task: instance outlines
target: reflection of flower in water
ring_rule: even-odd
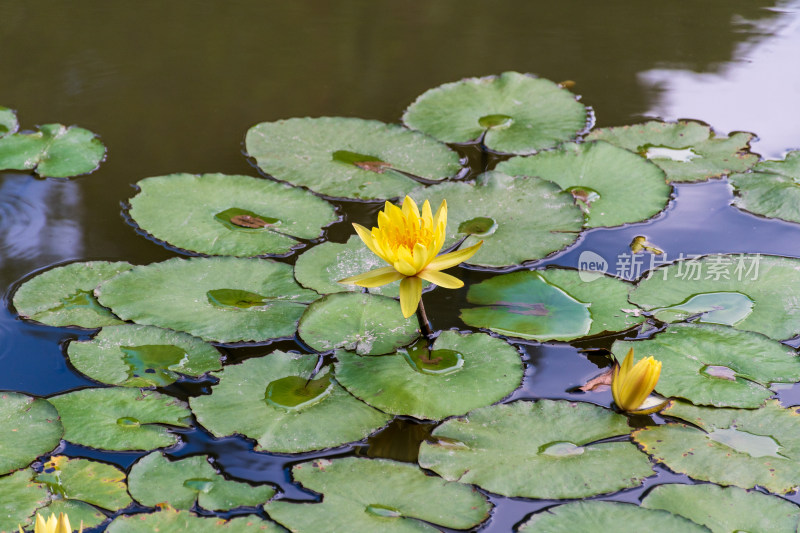
[[[468,248],[438,256],[446,237],[447,207],[445,200],[433,216],[428,200],[424,202],[421,213],[413,200],[406,195],[401,209],[387,201],[384,210],[378,214],[378,227],[373,227],[371,231],[358,224],[353,224],[358,234],[370,250],[391,265],[365,273],[343,279],[338,282],[366,287],[376,287],[400,280],[400,301],[403,315],[407,318],[413,315],[421,299],[422,279],[445,288],[460,288],[464,283],[454,277],[439,271],[455,266],[473,256],[482,245],[482,241]]]

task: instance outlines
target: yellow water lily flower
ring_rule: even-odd
[[[612,392],[614,401],[619,408],[627,412],[638,414],[648,414],[660,410],[667,403],[665,399],[650,397],[660,377],[662,363],[649,356],[633,364],[634,351],[632,347],[628,352],[622,364],[614,366],[612,381]]]
[[[36,517],[34,533],[72,533],[72,528],[67,515],[63,513],[59,513],[58,519],[54,513],[46,520],[38,512]],[[19,525],[19,533],[24,533],[22,527]],[[79,533],[82,533],[83,527],[82,522]]]
[[[482,241],[465,249],[437,256],[443,246],[446,235],[447,209],[446,200],[442,202],[434,216],[428,201],[424,202],[421,213],[414,201],[406,195],[401,208],[387,201],[384,210],[378,213],[378,227],[373,227],[371,231],[361,225],[353,223],[355,230],[369,249],[391,266],[381,268],[365,273],[339,280],[342,284],[353,284],[364,287],[376,287],[400,280],[400,299],[402,314],[407,318],[413,315],[421,299],[422,279],[442,287],[453,289],[463,287],[463,282],[455,277],[440,271],[460,264],[473,256],[482,245]]]

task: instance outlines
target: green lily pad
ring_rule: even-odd
[[[195,504],[204,509],[215,511],[222,511],[241,506],[258,506],[269,500],[275,493],[274,488],[268,485],[255,486],[245,483],[227,480],[212,467],[207,456],[193,456],[171,462],[159,452],[154,452],[139,459],[131,469],[129,479],[130,492],[137,501],[143,505],[153,507],[160,503],[166,503],[176,509],[192,509]]]
[[[800,333],[800,308],[795,304],[800,298],[800,260],[756,254],[737,254],[733,255],[711,255],[700,258],[689,258],[654,270],[646,277],[640,280],[630,296],[631,302],[644,309],[658,314],[674,306],[684,306],[699,295],[717,295],[703,297],[702,307],[713,310],[716,306],[740,309],[732,314],[742,316],[746,311],[740,310],[746,302],[740,298],[731,300],[730,293],[739,293],[747,297],[752,303],[752,311],[731,326],[737,329],[758,332],[778,340],[787,339]],[[682,317],[672,317],[661,314],[670,320]],[[719,320],[714,316],[706,321]]]
[[[752,491],[746,491],[737,487],[729,487],[725,488],[710,484],[685,485],[681,484],[666,484],[655,487],[642,502],[643,508],[660,509],[688,518],[694,522],[706,526],[714,533],[728,533],[732,531],[774,533],[796,533],[800,520],[800,507],[784,499]]]
[[[746,409],[699,407],[675,400],[661,415],[682,419],[698,427],[676,423],[644,428],[634,432],[633,437],[654,459],[665,464],[673,471],[686,474],[696,479],[748,488],[758,485],[773,493],[786,493],[798,489],[800,477],[800,415],[795,408],[784,409],[777,401],[771,400],[759,409]]]
[[[29,465],[38,457],[49,452],[58,446],[64,433],[64,429],[54,406],[45,399],[36,399],[17,392],[0,392],[0,442],[0,474],[5,474]]]
[[[54,268],[37,275],[21,285],[14,295],[13,304],[21,318],[28,319],[52,326],[75,326],[87,328],[94,328],[123,323],[108,310],[98,303],[92,292],[98,284],[134,267],[126,262],[113,262],[95,261],[93,262],[78,262]]]
[[[149,450],[174,445],[178,440],[177,436],[158,423],[188,428],[190,413],[185,404],[177,399],[151,391],[142,391],[130,388],[110,387],[110,388],[78,390],[50,398],[57,409],[65,429],[64,439],[76,444],[107,450]]]
[[[670,182],[693,182],[717,177],[735,172],[744,172],[757,163],[760,157],[749,152],[749,144],[754,137],[751,133],[737,132],[728,137],[717,137],[709,126],[693,121],[681,121],[673,123],[652,121],[641,124],[628,126],[596,129],[587,136],[586,140],[603,140],[639,154],[649,159],[664,170]]]
[[[324,117],[320,118],[296,118],[258,124],[247,132],[245,143],[248,155],[254,158],[260,169],[278,179],[300,185],[327,196],[360,199],[381,199],[403,196],[419,184],[406,173],[429,180],[439,180],[457,175],[462,167],[457,153],[430,137],[397,125],[355,118]]]
[[[519,533],[545,532],[550,533],[573,533],[579,531],[612,531],[616,533],[640,533],[644,531],[664,532],[699,533],[710,531],[703,526],[696,524],[685,518],[668,512],[640,507],[627,503],[604,501],[584,501],[565,504],[550,508],[536,514],[519,528]]]
[[[14,110],[0,106],[0,137],[15,133],[18,130],[19,124]]]
[[[430,89],[417,98],[404,113],[403,121],[408,127],[425,132],[445,142],[463,143],[482,138],[483,144],[491,150],[508,153],[527,154],[548,148],[575,137],[586,127],[588,115],[585,107],[567,90],[548,80],[514,72],[506,72],[501,75],[466,79]]]
[[[766,217],[783,219],[791,222],[800,223],[800,151],[794,151],[788,153],[783,161],[764,161],[754,165],[752,173],[729,175],[729,181],[734,188],[734,196],[733,205],[743,210]]]
[[[18,525],[25,527],[32,526],[32,518],[37,510],[49,501],[49,494],[45,485],[37,483],[32,479],[36,472],[31,469],[22,469],[0,478],[0,531],[5,532],[18,531]]]
[[[628,434],[630,430],[625,417],[592,404],[561,401],[541,400],[535,402],[520,401],[476,409],[463,418],[446,421],[434,430],[430,440],[421,444],[419,459],[420,465],[437,473],[446,479],[475,484],[491,492],[505,496],[550,499],[583,498],[637,486],[653,473],[649,460],[630,442],[595,442],[602,439]]]
[[[515,348],[502,340],[482,333],[462,334],[452,331],[443,331],[436,340],[429,354],[425,339],[391,355],[363,357],[347,351],[337,351],[336,375],[338,380],[350,393],[371,405],[387,413],[409,415],[419,418],[438,420],[454,415],[461,415],[477,407],[485,406],[503,399],[520,385],[523,373],[520,355]]]
[[[0,170],[34,170],[42,177],[64,178],[89,173],[97,169],[105,157],[106,148],[93,132],[74,126],[68,127],[58,124],[46,124],[39,127],[39,131],[32,133],[16,133],[0,136]]]
[[[291,266],[267,260],[224,257],[210,258],[172,259],[159,263],[137,267],[129,272],[102,285],[96,292],[98,299],[122,318],[141,324],[157,326],[186,332],[206,340],[227,343],[242,341],[262,341],[294,335],[297,322],[308,304],[320,297],[315,292],[300,288],[294,280]]]
[[[653,316],[659,320],[669,323],[683,321],[690,319],[699,323],[707,323],[733,326],[739,323],[751,313],[753,308],[753,301],[744,294],[737,292],[716,292],[712,293],[702,293],[691,297],[682,303],[663,308],[652,310]]]
[[[298,332],[303,341],[315,350],[323,352],[340,348],[354,351],[360,355],[376,355],[385,354],[410,343],[419,336],[419,324],[415,315],[407,319],[403,317],[398,301],[382,296],[357,293],[330,294],[310,305],[300,320]]]
[[[138,182],[139,193],[130,200],[130,215],[139,226],[154,237],[175,247],[204,254],[246,257],[287,253],[300,244],[297,239],[314,239],[320,237],[321,229],[338,219],[331,205],[307,191],[268,180],[236,175],[212,174],[197,175],[187,174],[174,174],[165,176],[147,178]]]
[[[495,170],[512,176],[534,176],[551,181],[572,194],[576,203],[587,214],[586,227],[614,226],[647,220],[665,208],[670,198],[671,188],[666,182],[664,172],[654,164],[628,151],[604,142],[577,143],[563,144],[559,149],[545,152],[529,157],[514,157],[497,165]]]
[[[328,376],[327,368],[317,375],[316,379],[328,381],[308,382],[317,362],[317,356],[276,351],[264,357],[249,359],[239,364],[225,366],[223,370],[213,374],[221,380],[212,388],[212,394],[190,398],[190,405],[199,423],[217,437],[240,434],[258,441],[255,449],[281,453],[296,453],[327,448],[362,439],[387,423],[390,418],[353,397]]]
[[[72,341],[68,344],[67,353],[73,366],[82,373],[102,383],[132,387],[155,387],[168,385],[179,379],[181,375],[198,376],[221,368],[219,351],[203,341],[187,334],[150,326],[126,324],[102,328],[91,341]]]
[[[736,330],[730,327],[713,325],[675,324],[650,339],[634,342],[616,341],[611,349],[618,361],[622,361],[629,349],[634,348],[638,360],[651,355],[663,364],[656,391],[664,397],[679,397],[687,399],[696,405],[711,405],[721,407],[756,408],[774,394],[768,388],[771,383],[793,383],[800,380],[800,360],[792,348],[756,333]]]
[[[461,309],[461,318],[467,324],[474,327],[484,327],[501,334],[535,340],[568,340],[607,332],[627,329],[641,322],[643,318],[628,315],[623,309],[630,306],[627,300],[629,284],[611,276],[591,274],[585,281],[582,277],[587,273],[566,269],[550,269],[541,271],[522,271],[496,276],[478,284],[470,286],[467,296],[468,301],[481,307]]]
[[[148,514],[125,515],[115,518],[107,528],[107,533],[151,533],[155,532],[230,533],[279,533],[286,531],[273,522],[262,519],[256,516],[242,516],[227,520],[216,517],[203,517],[184,510],[175,510],[167,506],[159,511]]]
[[[572,195],[550,182],[532,177],[512,177],[499,172],[487,172],[477,177],[474,184],[463,182],[451,182],[417,189],[409,195],[419,203],[427,198],[433,206],[446,199],[448,206],[448,228],[444,248],[451,246],[465,238],[462,249],[484,240],[483,245],[467,263],[477,265],[495,267],[515,265],[542,258],[575,242],[583,225],[584,216],[579,207],[574,204]],[[487,234],[466,234],[461,232],[462,224],[477,218],[491,218],[497,226]]]
[[[343,292],[362,292],[362,287],[354,285],[336,283],[342,279],[387,266],[385,262],[369,250],[357,235],[352,235],[346,243],[327,242],[314,246],[299,256],[295,264],[295,277],[300,284],[321,294],[327,294]],[[399,296],[399,280],[389,284],[368,289],[369,293],[395,298]],[[427,286],[428,282],[423,281],[423,287]]]
[[[344,531],[355,533],[435,532],[439,530],[434,525],[458,529],[468,529],[487,519],[491,506],[485,497],[471,487],[427,475],[415,465],[388,460],[347,457],[338,459],[321,459],[295,465],[292,469],[293,478],[306,488],[323,494],[322,502],[298,504],[285,501],[273,501],[266,504],[265,509],[272,518],[297,533],[316,533],[322,531]]]
[[[128,506],[132,501],[128,494],[125,480],[126,474],[115,466],[82,458],[70,458],[66,456],[53,456],[43,464],[43,471],[34,478],[37,482],[46,484],[52,493],[68,501],[80,501],[95,505],[111,511],[116,511]],[[71,522],[80,523],[70,515]]]
[[[501,334],[536,340],[572,339],[584,336],[588,333],[592,321],[588,309],[588,305],[578,301],[559,288],[547,282],[537,271],[521,271],[494,277],[470,287],[467,296],[467,301],[482,307],[461,309],[461,319],[469,326],[487,328]]]

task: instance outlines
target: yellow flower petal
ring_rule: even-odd
[[[433,218],[433,225],[436,229],[441,224],[446,226],[447,214],[447,205],[446,200],[443,200],[441,204]]]
[[[422,284],[422,280],[414,276],[404,278],[401,282],[399,293],[402,313],[405,318],[409,318],[415,313],[421,298]]]
[[[395,270],[392,266],[381,268],[346,278],[338,281],[338,283],[356,285],[369,288],[381,286],[402,279],[404,276]]]
[[[412,254],[413,256],[413,262],[412,266],[419,272],[429,263],[428,251],[426,247],[420,243],[416,243]]]
[[[621,365],[616,365],[613,372],[612,387],[612,393],[615,402],[620,409],[630,412],[638,411],[653,391],[658,381],[662,364],[650,355],[633,365],[633,349],[630,349]]]
[[[423,270],[416,275],[425,280],[447,289],[456,289],[463,286],[463,282],[457,278],[453,276],[439,271]]]
[[[372,252],[380,257],[382,257],[381,251],[376,246],[376,244],[372,234],[368,229],[361,225],[354,222],[352,225],[361,239],[364,243]]]
[[[406,219],[411,218],[412,213],[415,218],[420,218],[420,213],[416,204],[409,196],[405,196],[402,206],[402,210]]]
[[[64,513],[60,513],[58,519],[56,527],[54,533],[72,533],[72,529],[68,517]]]
[[[411,263],[400,258],[393,264],[395,269],[400,273],[405,276],[413,276],[417,274],[417,271]]]
[[[465,261],[474,255],[482,245],[483,241],[481,241],[476,244],[467,248],[442,255],[437,257],[430,262],[426,268],[426,270],[443,270],[457,265]]]
[[[433,218],[429,201],[425,200],[423,204],[421,217],[425,223],[429,225],[433,228],[435,226],[433,223]]]

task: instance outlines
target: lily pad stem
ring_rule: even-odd
[[[417,312],[419,321],[424,334],[430,340],[433,334],[433,332],[425,310],[422,298],[420,299]]]

